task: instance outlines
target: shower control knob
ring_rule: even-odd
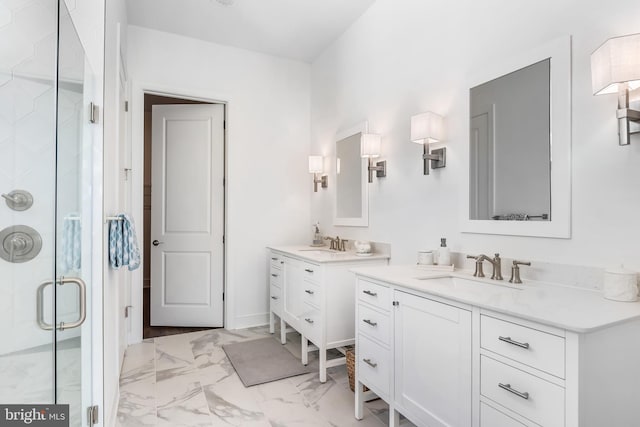
[[[14,190],[7,194],[0,194],[5,200],[8,207],[13,210],[18,211],[23,211],[29,209],[33,204],[33,197],[28,191],[22,190]]]

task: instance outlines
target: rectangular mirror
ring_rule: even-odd
[[[566,37],[511,59],[491,64],[484,73],[470,84],[469,101],[469,164],[466,195],[462,221],[463,231],[479,233],[570,238],[570,132],[571,128],[570,117],[570,39]]]
[[[336,158],[335,170],[336,174],[336,190],[334,220],[334,225],[349,226],[368,226],[368,198],[367,175],[367,160],[360,157],[361,149],[361,135],[367,132],[367,122],[358,125],[338,133],[336,137],[336,144],[335,148]]]

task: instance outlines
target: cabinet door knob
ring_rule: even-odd
[[[526,400],[530,399],[529,398],[529,393],[527,392],[521,392],[511,387],[511,385],[509,384],[498,383],[498,386],[503,389],[513,394]]]
[[[363,319],[363,322],[368,324],[373,327],[376,327],[377,326],[377,322],[374,322],[368,319]]]
[[[271,260],[276,261],[279,259],[275,257],[272,257]]]
[[[305,269],[305,271],[309,273],[313,273],[315,271],[311,269]]]
[[[305,318],[305,321],[309,323],[309,324],[313,324],[314,322],[313,320],[309,318]]]
[[[499,340],[525,349],[529,349],[530,346],[529,343],[523,343],[513,340],[509,337],[505,337],[499,336],[498,338]]]
[[[312,295],[314,294],[314,291],[308,289],[304,291],[307,292],[305,293]]]
[[[276,300],[279,298],[275,296],[271,296],[271,299]]]
[[[272,277],[278,277],[278,274],[271,274]]]
[[[364,362],[373,368],[375,368],[377,367],[377,363],[371,361],[371,359],[365,358],[364,357],[363,362]]]
[[[369,290],[364,290],[363,293],[374,297],[377,296],[377,293],[373,292]]]

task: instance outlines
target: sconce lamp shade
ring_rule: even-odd
[[[309,156],[309,173],[322,173],[324,168],[323,167],[323,162],[324,164],[323,157],[321,156]]]
[[[591,56],[592,88],[594,95],[618,93],[620,84],[629,83],[629,89],[635,89],[640,87],[640,34],[634,34],[609,39],[596,50]]]
[[[441,142],[443,139],[443,117],[432,112],[426,112],[411,117],[411,141],[419,144]]]
[[[381,135],[377,134],[369,134],[363,133],[361,137],[361,158],[376,158],[380,156],[381,148]]]

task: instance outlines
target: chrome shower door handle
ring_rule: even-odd
[[[59,282],[63,285],[67,283],[71,283],[77,285],[79,289],[79,317],[74,321],[69,323],[65,323],[61,322],[58,327],[59,330],[69,329],[78,327],[82,325],[86,319],[86,284],[82,279],[73,277],[71,278],[64,278]]]
[[[153,240],[152,244],[155,246],[160,246],[158,245],[165,243],[161,241],[160,241],[156,239],[157,240]]]
[[[56,325],[56,329],[62,330],[74,328],[81,326],[86,319],[86,284],[81,278],[67,278],[63,277],[62,279],[57,281],[58,284],[63,285],[69,283],[77,285],[79,289],[79,317],[75,321],[67,323],[61,322]],[[54,326],[44,321],[44,307],[43,303],[44,295],[44,291],[46,287],[53,284],[53,281],[45,281],[37,288],[37,322],[40,328],[44,330],[52,330]]]

